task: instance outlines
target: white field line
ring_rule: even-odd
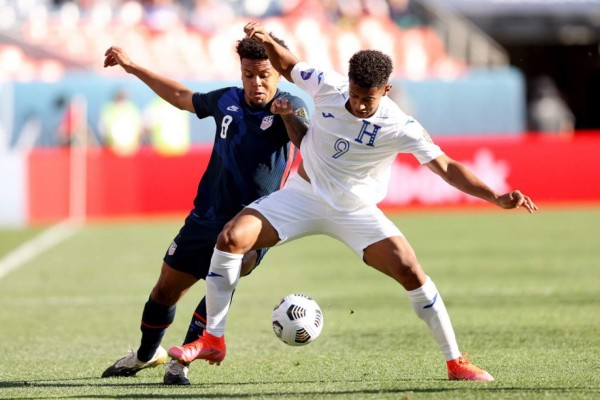
[[[17,269],[31,261],[41,254],[68,239],[77,233],[81,228],[83,224],[68,220],[52,226],[41,233],[32,239],[26,242],[2,258],[0,258],[0,279]]]

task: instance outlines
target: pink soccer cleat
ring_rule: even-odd
[[[226,352],[226,347],[224,337],[217,337],[210,334],[205,331],[203,335],[197,340],[182,346],[171,347],[168,351],[168,355],[175,359],[188,363],[198,359],[203,359],[208,361],[211,365],[213,364],[220,365],[220,362],[225,358]]]
[[[481,369],[475,365],[470,363],[464,355],[459,358],[447,361],[448,375],[448,380],[460,380],[483,381],[492,381],[495,379],[486,371]]]

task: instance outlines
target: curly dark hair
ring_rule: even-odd
[[[236,47],[236,51],[240,58],[240,60],[243,58],[255,60],[265,60],[269,58],[262,44],[255,40],[247,37],[239,40]],[[272,39],[280,45],[287,49],[288,47],[283,40],[280,39],[271,33],[269,33]]]
[[[374,50],[361,50],[354,54],[349,61],[349,70],[348,75],[349,79],[359,86],[365,88],[371,88],[384,86],[388,81],[393,69],[393,64],[391,58],[387,55],[380,51]]]

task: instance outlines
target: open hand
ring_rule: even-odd
[[[525,195],[518,190],[513,191],[502,195],[497,198],[497,202],[499,206],[506,209],[519,208],[522,206],[530,213],[532,213],[538,209],[538,208],[529,197]]]

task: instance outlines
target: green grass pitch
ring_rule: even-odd
[[[450,313],[461,348],[497,379],[491,383],[446,381],[444,360],[423,324],[414,314],[400,286],[367,266],[339,242],[324,236],[310,236],[271,250],[259,268],[240,282],[227,323],[228,356],[219,368],[197,360],[190,368],[191,387],[166,387],[162,385],[163,367],[142,371],[134,378],[98,379],[104,369],[139,343],[139,323],[144,302],[158,275],[162,256],[184,219],[91,223],[71,238],[0,279],[0,399],[194,399],[595,399],[600,398],[600,208],[546,209],[532,216],[522,211],[429,211],[394,214],[393,219],[412,243],[423,266],[439,287]],[[281,296],[296,292],[308,294],[318,301],[324,313],[324,331],[316,341],[305,347],[288,347],[275,338],[270,323],[271,309]],[[205,287],[202,280],[180,301],[176,319],[162,343],[167,347],[181,343],[191,314]],[[0,230],[0,257],[39,232]]]

